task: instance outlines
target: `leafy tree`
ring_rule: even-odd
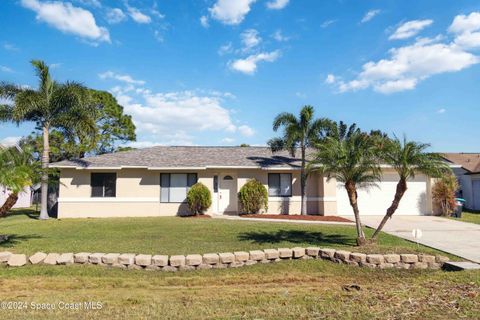
[[[375,139],[371,136],[356,129],[352,129],[350,133],[330,136],[323,139],[322,143],[317,145],[317,151],[315,159],[311,163],[311,167],[327,175],[328,178],[336,178],[337,181],[342,183],[347,192],[350,204],[354,212],[357,232],[357,244],[362,245],[366,243],[365,236],[361,225],[360,214],[358,206],[358,196],[357,189],[375,186],[380,179],[381,175],[381,171],[378,157],[376,154],[376,149]]]
[[[74,82],[59,83],[53,80],[48,67],[43,61],[35,60],[31,62],[40,81],[37,90],[4,83],[0,83],[0,97],[6,98],[14,103],[0,106],[0,121],[12,121],[18,123],[28,121],[36,123],[37,129],[42,131],[43,144],[41,161],[42,165],[41,190],[42,195],[40,219],[48,219],[47,204],[49,155],[50,157],[49,136],[51,130],[56,129],[68,136],[73,128],[81,127],[85,134],[95,137],[95,122],[93,106],[89,100],[90,96],[87,89],[81,84]]]
[[[239,199],[242,206],[242,210],[246,213],[253,214],[257,213],[263,208],[268,211],[268,192],[264,185],[259,181],[255,179],[250,179],[243,185],[239,192]]]
[[[188,192],[187,197],[187,201],[190,211],[195,215],[202,214],[211,206],[212,202],[210,190],[202,183],[198,182],[191,187]]]
[[[408,188],[407,183],[408,179],[414,179],[417,173],[422,173],[431,177],[438,177],[450,170],[448,166],[439,154],[425,152],[431,145],[412,141],[408,141],[405,136],[402,141],[396,137],[393,139],[385,139],[381,149],[382,159],[384,163],[392,166],[399,176],[399,180],[396,187],[394,198],[384,217],[373,234],[372,239],[376,239],[378,235],[386,223],[393,215],[397,209],[401,200]]]
[[[17,202],[19,193],[23,192],[25,188],[29,187],[33,184],[37,182],[39,170],[38,163],[34,162],[32,155],[32,151],[29,147],[22,149],[15,147],[5,148],[0,146],[0,185],[8,189],[10,192],[9,196],[0,208],[0,217],[5,217]]]
[[[59,130],[51,130],[50,135],[50,161],[55,162],[67,159],[82,158],[87,154],[93,155],[130,150],[130,147],[116,147],[117,144],[136,140],[135,127],[130,115],[123,114],[123,108],[110,93],[102,91],[97,91],[90,89],[88,91],[90,95],[90,102],[93,106],[95,123],[95,134],[93,138],[89,131],[80,126],[71,127],[68,135]],[[36,153],[41,154],[43,145],[41,136],[35,133],[21,140],[21,144],[34,145]]]
[[[290,113],[281,113],[274,119],[273,126],[273,130],[276,131],[283,127],[283,136],[274,138],[267,142],[273,152],[277,152],[283,150],[287,150],[294,158],[297,149],[300,149],[301,157],[301,214],[306,216],[306,183],[308,175],[306,168],[306,152],[307,148],[315,146],[325,135],[331,125],[331,121],[325,118],[314,119],[314,107],[306,105],[302,108],[298,118],[294,115]]]

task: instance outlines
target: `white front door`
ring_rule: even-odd
[[[218,206],[218,210],[220,214],[232,212],[231,213],[237,212],[237,191],[236,193],[237,187],[237,182],[236,178],[232,175],[228,174],[220,174],[219,177],[219,183]]]
[[[480,180],[472,180],[472,186],[473,192],[472,190],[473,200],[473,207],[472,209],[476,210],[480,210]]]

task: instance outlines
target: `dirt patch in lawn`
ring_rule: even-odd
[[[246,215],[242,215],[239,217],[246,218],[255,218],[272,219],[293,220],[316,221],[339,222],[353,222],[350,220],[342,217],[334,216],[327,216],[309,215],[303,216],[305,215],[285,215],[263,214],[248,214]]]

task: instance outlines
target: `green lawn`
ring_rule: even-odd
[[[85,319],[158,319],[384,319],[475,319],[480,308],[480,271],[449,273],[442,271],[416,270],[375,270],[348,266],[320,260],[297,260],[257,265],[235,269],[209,270],[169,273],[162,272],[122,270],[90,265],[56,266],[32,265],[19,268],[0,267],[0,302],[12,301],[25,302],[28,308],[24,310],[7,310],[0,308],[0,319],[62,319],[66,318]],[[0,245],[0,250],[30,253],[40,250],[48,252],[88,251],[180,254],[313,245],[360,250],[354,247],[355,229],[349,226],[335,226],[176,218],[92,219],[39,221],[29,217],[31,211],[17,211],[15,215],[0,220],[0,233],[13,235],[10,242]],[[431,249],[420,247],[398,238],[382,234],[379,245],[360,249],[364,251],[400,252],[421,251],[436,253]],[[81,303],[90,301],[102,303],[102,310],[59,310],[60,303]],[[55,310],[33,310],[31,304],[37,305],[43,303],[55,304]],[[344,288],[352,284],[359,285],[359,290]]]
[[[480,224],[480,213],[476,212],[478,213],[470,212],[467,211],[462,213],[462,218],[458,219],[459,218],[450,218],[452,219],[460,221],[473,223],[478,224]]]
[[[360,249],[352,248],[355,244],[355,229],[351,226],[316,225],[247,221],[240,221],[170,217],[136,218],[82,219],[73,219],[38,221],[32,211],[22,210],[0,221],[0,234],[8,234],[10,238],[9,242],[0,244],[0,249],[29,254],[39,251],[50,252],[127,252],[151,254],[187,254],[285,247],[304,246],[314,246],[338,248],[345,248],[367,252],[414,252],[419,250],[425,252],[438,253],[437,251],[385,234],[380,236],[378,245]],[[372,233],[372,229],[366,229],[367,236]]]

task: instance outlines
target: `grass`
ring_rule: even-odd
[[[399,252],[403,253],[420,251],[438,254],[438,251],[417,245],[408,241],[386,234],[380,235],[379,244],[359,249],[354,247],[356,234],[354,227],[338,225],[316,225],[211,219],[202,219],[171,217],[136,218],[82,219],[74,219],[38,221],[32,210],[18,210],[12,215],[0,221],[0,234],[9,234],[9,241],[0,244],[0,249],[21,253],[32,254],[39,251],[48,252],[127,252],[151,254],[183,254],[246,250],[301,246],[314,246],[340,248],[380,253],[391,252]],[[366,234],[371,235],[372,229],[365,229]]]
[[[470,212],[466,211],[462,213],[462,218],[459,218],[461,219],[451,217],[451,219],[459,221],[472,223],[479,224],[480,224],[480,213],[478,212]]]
[[[60,301],[69,303],[91,301],[102,303],[102,310],[41,310],[0,310],[0,317],[4,319],[50,319],[54,318],[97,319],[151,318],[174,319],[374,319],[476,319],[480,308],[480,271],[449,273],[440,271],[400,270],[372,270],[364,268],[356,268],[319,260],[302,260],[298,261],[286,261],[267,265],[261,264],[237,269],[209,270],[171,273],[109,269],[96,266],[31,266],[14,269],[0,268],[0,301],[20,301],[29,304],[49,303],[58,305]],[[360,290],[343,288],[353,284],[358,285]]]
[[[443,271],[411,270],[373,270],[342,265],[320,260],[298,260],[250,266],[237,269],[209,270],[171,273],[114,269],[90,265],[56,266],[39,265],[16,268],[0,267],[0,302],[12,301],[26,303],[27,310],[7,310],[0,307],[0,319],[98,319],[151,318],[174,319],[398,319],[436,319],[477,318],[480,307],[480,271],[449,273]],[[234,221],[210,219],[157,218],[91,219],[37,221],[33,212],[23,210],[0,221],[0,234],[14,235],[9,242],[0,245],[0,250],[29,253],[41,250],[46,252],[89,251],[181,254],[314,245],[359,250],[354,248],[355,230],[349,226],[314,225]],[[361,249],[367,251],[394,252],[435,251],[383,233],[379,245]],[[99,310],[61,310],[61,303],[79,303],[83,306],[83,302],[99,302],[103,307]],[[53,310],[34,310],[32,304],[36,306],[45,302],[55,306]],[[349,288],[351,284],[359,285],[359,290]]]

